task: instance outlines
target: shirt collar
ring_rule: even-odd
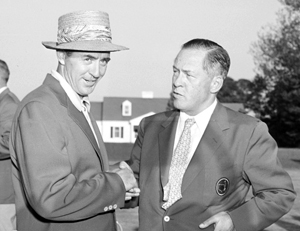
[[[82,97],[79,96],[72,88],[69,84],[57,71],[53,70],[52,69],[51,74],[52,76],[59,81],[60,84],[75,107],[80,111],[82,111],[84,106],[85,107],[86,107],[89,112],[90,108],[90,102],[88,96]]]
[[[186,119],[190,118],[194,118],[197,125],[198,126],[205,121],[207,121],[208,122],[217,104],[217,100],[215,99],[213,103],[207,108],[195,116],[190,116],[187,114],[181,111],[180,113],[180,117],[179,119],[183,125],[186,120]]]
[[[90,102],[88,96],[84,96],[81,100],[81,104],[87,108],[88,112],[90,112]]]
[[[3,86],[5,87],[0,88],[0,94],[5,91],[8,87],[7,86]]]

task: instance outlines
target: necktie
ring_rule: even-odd
[[[182,198],[181,191],[182,179],[186,169],[187,165],[187,156],[189,152],[191,141],[191,132],[190,127],[195,123],[195,119],[187,119],[182,133],[172,158],[169,176],[169,180],[164,189],[164,201],[167,201],[161,207],[166,210],[168,208],[178,200]]]

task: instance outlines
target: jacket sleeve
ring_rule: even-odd
[[[125,195],[125,187],[119,175],[115,173],[104,172],[93,168],[98,163],[91,163],[87,164],[87,153],[79,153],[75,146],[69,148],[69,142],[82,144],[83,140],[74,140],[65,136],[68,124],[66,121],[58,121],[57,116],[44,103],[34,102],[26,105],[21,112],[13,127],[12,140],[12,146],[17,155],[17,161],[20,180],[28,202],[33,209],[41,216],[47,219],[60,221],[85,219],[107,211],[109,204],[114,206],[108,210],[115,209],[124,205]],[[75,161],[74,158],[75,154],[79,156]],[[94,151],[91,147],[90,152]]]
[[[249,142],[244,164],[244,180],[248,182],[252,187],[254,196],[248,201],[236,209],[230,212],[231,217],[237,231],[244,231],[261,230],[275,222],[290,210],[292,206],[296,196],[291,179],[287,172],[282,167],[277,157],[277,153],[278,149],[275,141],[268,132],[268,128],[263,122],[259,122],[254,130]]]
[[[0,111],[0,160],[8,159],[10,158],[9,145],[9,138],[12,121],[18,105],[13,100],[8,97],[7,96],[7,100],[2,104]]]
[[[139,127],[138,132],[138,136],[134,144],[131,155],[130,159],[129,159],[128,163],[134,173],[134,175],[139,185],[140,164],[141,154],[144,136],[144,128],[145,119],[143,119],[140,124]],[[131,208],[135,207],[139,205],[139,197],[134,197],[130,200],[125,202],[125,208]]]

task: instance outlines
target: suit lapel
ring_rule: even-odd
[[[96,134],[99,145],[100,151],[102,157],[104,168],[105,171],[109,169],[108,158],[108,157],[104,142],[103,141],[102,136],[100,132],[97,123],[96,125],[96,121],[90,113],[89,113],[92,124],[93,127]],[[97,146],[98,148],[98,145]]]
[[[187,169],[184,176],[182,186],[182,191],[183,193],[186,189],[200,172],[204,170],[207,165],[216,154],[216,152],[219,147],[223,142],[225,133],[223,132],[229,128],[227,116],[227,113],[224,107],[219,103],[218,103],[213,113],[206,129],[191,160]]]
[[[102,163],[103,164],[104,164],[103,161],[101,153],[100,155],[100,150],[94,135],[91,129],[91,128],[83,114],[76,108],[70,100],[71,99],[67,98],[67,106],[70,118],[72,118],[75,123],[80,127],[87,137],[91,143],[93,147],[97,153]]]
[[[162,125],[163,130],[159,133],[159,156],[161,176],[161,181],[162,187],[167,184],[169,176],[169,170],[172,158],[174,142],[177,124],[178,123],[179,113],[174,112]]]
[[[96,152],[100,159],[101,164],[103,169],[106,169],[105,164],[106,163],[108,162],[104,162],[98,145],[93,133],[87,121],[84,116],[73,104],[57,80],[49,74],[48,74],[45,79],[44,84],[48,86],[52,90],[59,100],[62,105],[63,106],[67,108],[69,116],[81,129],[87,137],[91,143]]]

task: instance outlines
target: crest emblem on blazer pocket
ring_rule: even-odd
[[[225,195],[229,188],[229,185],[230,183],[228,179],[224,177],[223,177],[219,179],[216,184],[216,193],[220,196],[221,196]]]

